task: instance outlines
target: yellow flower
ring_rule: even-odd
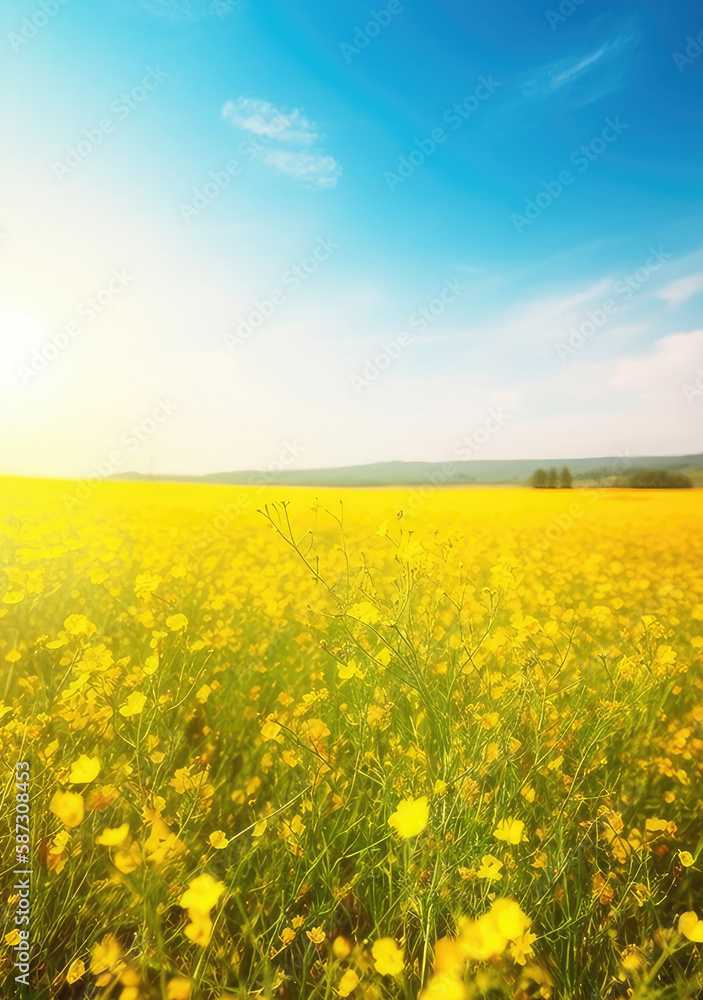
[[[483,856],[481,865],[477,871],[477,877],[487,879],[490,881],[496,881],[502,878],[500,870],[503,866],[502,862],[489,854]]]
[[[483,715],[479,721],[481,726],[486,729],[490,729],[495,728],[500,720],[500,714],[494,711]]]
[[[429,820],[429,808],[427,795],[416,799],[406,799],[400,802],[396,810],[389,819],[389,824],[402,838],[407,839],[419,835],[427,827]]]
[[[510,946],[509,952],[517,964],[524,965],[528,956],[533,954],[532,944],[536,939],[536,935],[527,929],[522,934],[518,936]]]
[[[133,691],[128,697],[125,703],[119,707],[119,711],[121,715],[128,718],[142,713],[146,700],[146,695],[137,691]]]
[[[354,660],[350,660],[348,664],[338,664],[338,673],[341,680],[344,681],[354,678],[363,679],[365,675],[363,671],[359,668]]]
[[[182,908],[187,909],[190,913],[194,912],[207,915],[216,904],[225,890],[225,884],[215,880],[208,873],[192,879],[188,884],[188,888],[181,896],[179,904]]]
[[[148,573],[138,575],[135,582],[134,591],[136,595],[146,600],[155,592],[161,582],[162,578],[158,575],[153,575]]]
[[[123,823],[120,827],[114,828],[105,827],[100,835],[95,838],[96,844],[104,846],[120,846],[129,837],[130,831],[129,823]]]
[[[173,615],[166,618],[166,626],[172,631],[178,631],[186,629],[188,625],[188,618],[183,614],[180,613]]]
[[[487,914],[475,921],[468,921],[461,928],[461,943],[464,955],[474,961],[487,961],[502,954],[508,944],[505,936],[500,930],[495,921]]]
[[[21,589],[16,591],[7,591],[2,598],[3,602],[11,605],[19,603],[25,598],[25,594]]]
[[[168,983],[166,989],[166,1000],[188,1000],[191,990],[191,980],[178,976],[171,979]]]
[[[338,987],[338,992],[341,997],[347,997],[352,993],[359,983],[359,978],[357,974],[354,970],[350,969],[345,972],[340,981]]]
[[[209,943],[213,925],[210,916],[211,909],[215,906],[225,889],[224,883],[216,881],[208,873],[191,880],[188,885],[188,889],[180,896],[179,905],[188,911],[191,922],[185,927],[185,935],[198,946],[204,947]]]
[[[524,823],[520,820],[510,818],[501,821],[498,826],[493,835],[495,838],[506,842],[513,845],[519,844],[523,839]]]
[[[92,782],[100,772],[101,768],[100,760],[97,756],[92,758],[82,753],[77,761],[73,763],[70,774],[68,778],[68,783],[73,784],[86,784]]]
[[[321,926],[313,927],[312,931],[306,931],[307,936],[311,942],[317,945],[322,944],[326,938],[326,934]]]
[[[55,792],[49,804],[49,808],[63,823],[66,827],[71,828],[77,826],[83,821],[84,815],[84,803],[81,793],[65,792],[59,790]]]
[[[463,981],[451,975],[442,973],[432,977],[427,986],[420,995],[420,1000],[466,1000],[466,990]]]
[[[133,843],[129,846],[126,845],[116,850],[111,856],[112,862],[118,870],[124,874],[130,874],[142,865],[142,859],[141,850],[138,843]]]
[[[100,943],[93,946],[90,967],[90,971],[97,977],[96,986],[105,986],[111,981],[112,977],[121,973],[125,968],[125,964],[122,958],[122,951],[119,941],[115,935],[107,934]]]
[[[206,703],[209,697],[212,692],[212,688],[207,684],[205,684],[197,691],[195,696],[197,701],[202,704]]]
[[[191,922],[185,928],[184,933],[192,942],[200,947],[206,947],[210,940],[213,926],[212,921],[209,917],[194,912],[190,914],[191,916]]]
[[[15,928],[6,934],[4,938],[4,942],[6,946],[10,948],[19,943],[20,939],[19,931]]]
[[[75,959],[69,967],[66,974],[66,981],[68,984],[72,984],[82,978],[86,969],[84,962],[80,959]]]
[[[508,939],[515,940],[524,933],[530,923],[530,919],[523,913],[516,901],[508,899],[498,899],[492,905],[489,915],[502,934]]]
[[[645,957],[640,949],[633,945],[628,945],[621,954],[621,962],[623,970],[627,973],[637,973],[644,965],[645,961]]]
[[[285,947],[289,946],[296,938],[296,934],[294,930],[290,927],[285,927],[282,931],[280,935],[281,940],[284,946]]]
[[[5,656],[5,661],[12,663],[17,662],[21,657],[22,654],[17,650],[15,649],[8,652]]]
[[[216,849],[223,849],[227,847],[230,842],[222,830],[217,830],[209,835],[209,841],[212,847]]]
[[[266,740],[276,740],[281,731],[281,726],[272,719],[268,719],[261,728],[261,735]]]
[[[95,624],[82,614],[73,614],[64,620],[64,628],[70,635],[77,636],[89,636],[96,632],[97,628]]]
[[[348,957],[352,950],[352,942],[347,938],[341,935],[334,938],[332,945],[333,955],[339,960],[342,960]]]
[[[687,868],[693,866],[695,860],[693,856],[690,852],[686,851],[679,851],[679,859],[682,865]]]
[[[510,942],[514,944],[513,956],[520,964],[524,963],[524,956],[531,953],[531,944],[535,937],[527,934],[531,921],[522,911],[517,901],[506,899],[498,899],[493,903],[489,912],[475,921],[464,921],[460,928],[460,943],[465,956],[474,961],[487,961],[502,954]]]
[[[375,940],[371,950],[377,972],[381,975],[388,975],[395,976],[400,974],[404,968],[404,955],[403,950],[399,948],[393,938],[388,937]]]
[[[703,942],[703,920],[699,919],[697,915],[694,911],[687,911],[680,916],[678,924],[678,930],[689,940],[693,942],[699,943]]]
[[[135,970],[127,968],[123,973],[120,980],[123,987],[118,996],[118,1000],[140,1000],[140,978],[138,974]]]

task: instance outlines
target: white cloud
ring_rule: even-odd
[[[578,88],[578,92],[573,92],[572,99],[578,107],[589,104],[601,97],[616,90],[621,86],[625,76],[627,50],[636,38],[632,31],[626,28],[591,52],[584,55],[565,57],[543,66],[527,79],[523,79],[520,89],[524,99],[531,100],[550,97],[565,88]]]
[[[668,303],[671,307],[676,308],[698,293],[703,290],[703,272],[699,272],[670,282],[656,292],[657,297]]]
[[[280,150],[267,150],[261,158],[267,163],[280,171],[301,181],[310,183],[323,188],[330,188],[335,187],[341,174],[341,168],[333,157],[317,152],[295,152]]]
[[[308,119],[303,116],[300,109],[296,108],[284,112],[269,102],[257,99],[240,97],[236,102],[227,102],[223,108],[223,117],[236,127],[250,132],[256,135],[285,142],[294,142],[306,145],[314,143],[319,137]]]
[[[325,153],[318,144],[319,133],[315,125],[297,108],[284,110],[267,101],[258,98],[240,97],[235,101],[227,101],[222,110],[223,117],[236,128],[252,135],[251,146],[260,161],[305,184],[322,188],[335,188],[343,169],[333,156]]]
[[[652,351],[639,357],[623,359],[618,362],[613,379],[613,385],[618,388],[633,390],[645,398],[680,396],[683,384],[690,381],[694,375],[697,363],[703,362],[703,329],[692,331],[675,333],[657,340]]]

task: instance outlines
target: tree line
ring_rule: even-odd
[[[598,485],[618,488],[641,489],[681,489],[693,487],[693,482],[688,476],[678,473],[672,473],[667,470],[659,469],[640,469],[625,476],[615,477],[608,481],[601,481]],[[537,468],[530,479],[530,485],[534,488],[573,488],[573,477],[568,467],[563,467],[560,473],[553,467],[548,470]]]
[[[535,488],[565,488],[570,489],[573,485],[573,478],[569,468],[564,466],[559,474],[555,466],[547,470],[540,468],[536,469],[531,478],[531,485]]]

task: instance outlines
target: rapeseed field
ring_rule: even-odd
[[[28,937],[30,994],[36,998],[147,1000],[331,1000],[336,997],[441,1000],[610,1000],[693,1000],[702,996],[703,898],[703,534],[699,491],[443,489],[348,491],[112,483],[85,484],[4,480],[0,505],[0,732],[4,770],[0,843],[6,920],[0,957],[1,996],[15,995],[16,958]],[[16,888],[16,865],[32,870],[28,911]]]

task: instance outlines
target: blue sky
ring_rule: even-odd
[[[383,4],[232,0],[66,0],[8,0],[0,14],[4,103],[0,116],[5,143],[0,289],[0,429],[12,433],[2,471],[81,476],[119,450],[121,469],[192,472],[268,466],[293,451],[299,467],[397,459],[445,459],[498,408],[505,419],[474,451],[479,458],[699,452],[703,395],[691,394],[703,362],[702,117],[703,15],[694,3],[514,2],[483,0],[469,4],[396,0]],[[148,424],[133,452],[122,443],[130,426]],[[148,416],[167,396],[169,416],[153,428]]]

